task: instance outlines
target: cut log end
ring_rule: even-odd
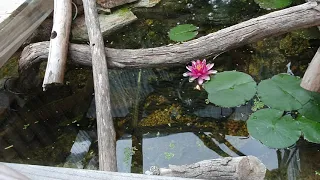
[[[264,165],[257,157],[252,156],[248,156],[243,158],[242,159],[239,163],[237,168],[238,174],[239,179],[248,180],[263,180],[265,176],[266,171],[266,167]]]

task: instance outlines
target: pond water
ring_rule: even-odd
[[[182,75],[186,70],[183,64],[181,66],[144,69],[113,70],[109,72],[111,91],[112,112],[117,132],[117,160],[119,172],[129,172],[142,173],[148,170],[151,166],[166,167],[170,164],[178,165],[195,163],[202,160],[222,157],[252,155],[258,157],[267,168],[266,179],[319,179],[320,165],[320,145],[311,143],[301,139],[292,147],[284,149],[269,148],[250,136],[247,131],[246,121],[252,112],[255,97],[244,105],[233,108],[222,108],[206,103],[207,93],[202,89],[198,90],[195,83],[190,83]],[[64,85],[42,92],[39,86],[27,91],[19,83],[17,62],[21,52],[19,50],[0,71],[0,161],[77,168],[96,169],[98,157],[93,84],[90,67],[68,66]],[[190,23],[199,27],[198,37],[269,12],[260,8],[251,0],[218,0],[214,1],[200,0],[162,0],[155,8],[135,8],[131,10],[137,15],[138,20],[115,33],[105,37],[105,45],[114,48],[146,48],[162,46],[173,42],[168,38],[167,33],[170,29],[178,24]],[[288,67],[297,76],[302,76],[320,44],[320,34],[315,27],[272,37],[223,53],[213,61],[218,72],[234,70],[248,73],[258,82],[280,73],[287,73]],[[45,64],[41,64],[39,77],[34,77],[35,82],[42,79]]]

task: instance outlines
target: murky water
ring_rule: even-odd
[[[166,167],[170,164],[189,164],[203,160],[231,156],[255,155],[264,163],[268,170],[266,179],[320,179],[316,172],[320,170],[320,146],[300,140],[295,146],[287,149],[270,149],[248,135],[245,122],[252,111],[252,101],[238,108],[222,108],[206,104],[205,100],[207,96],[205,91],[195,89],[195,85],[181,75],[186,71],[184,64],[178,67],[122,70],[111,70],[110,77],[112,112],[117,130],[117,149],[118,171],[143,173],[152,166]],[[1,84],[0,99],[0,161],[55,166],[96,169],[98,153],[92,78],[90,68],[69,66],[66,75],[66,85],[43,92],[40,87],[27,91],[21,89],[17,76],[17,60],[19,52],[0,71]],[[253,1],[234,0],[230,1],[213,1],[191,0],[183,1],[163,0],[157,7],[133,9],[138,18],[136,22],[105,38],[106,46],[117,48],[142,48],[155,47],[171,43],[167,35],[169,29],[180,23],[191,23],[200,27],[199,36],[207,34],[268,12],[260,9]],[[287,64],[291,62],[290,68],[295,75],[302,76],[320,44],[318,31],[314,28],[264,39],[258,42],[224,53],[214,60],[215,68],[219,71],[235,70],[248,73],[258,81],[271,77],[277,73],[287,73]],[[41,80],[42,72],[39,77],[35,77],[34,81]]]

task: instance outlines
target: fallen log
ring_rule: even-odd
[[[116,150],[116,134],[111,113],[111,108],[109,88],[108,68],[104,48],[104,44],[100,28],[97,11],[96,10],[96,2],[92,0],[83,0],[83,3],[85,15],[85,20],[88,31],[89,38],[90,42],[90,46],[92,58],[92,64],[94,84],[95,98],[96,105],[97,123],[98,138],[99,160],[99,169],[103,171],[117,171]]]
[[[106,54],[108,61],[108,67],[114,68],[137,67],[141,68],[146,67],[170,66],[183,63],[187,63],[195,59],[208,57],[212,57],[223,52],[239,47],[246,44],[251,43],[272,35],[277,35],[298,29],[320,25],[320,6],[318,2],[308,2],[308,3],[277,11],[252,19],[193,40],[181,44],[169,45],[155,48],[139,49],[119,49],[105,48]],[[23,51],[19,63],[19,69],[22,74],[29,68],[48,58],[48,42],[41,42],[27,46]],[[69,59],[72,63],[87,66],[91,66],[90,48],[86,45],[72,44],[69,47]]]
[[[42,87],[44,91],[50,84],[63,84],[68,51],[69,37],[71,25],[72,13],[72,0],[59,1],[61,0],[54,0],[54,9],[53,26],[50,39],[50,45],[48,61],[44,78]]]
[[[240,180],[263,180],[265,176],[266,170],[265,164],[264,166],[259,159],[253,156],[244,156],[240,157],[228,157],[220,159],[205,160],[189,165],[176,166],[174,165],[169,165],[169,168],[158,168],[154,166],[150,168],[151,174],[155,175],[176,177],[189,178],[205,179],[214,180],[231,180],[235,179]]]

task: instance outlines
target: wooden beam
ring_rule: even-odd
[[[126,67],[147,67],[170,66],[183,63],[189,63],[191,60],[208,57],[212,57],[221,53],[259,40],[273,35],[277,35],[299,29],[320,25],[320,5],[316,2],[309,2],[300,5],[277,11],[243,22],[196,39],[181,44],[169,45],[155,48],[139,49],[119,49],[105,48],[107,58],[109,67],[125,68]],[[31,64],[40,62],[48,57],[48,42],[41,42],[30,45],[24,49],[19,64],[20,71],[33,66]],[[71,62],[82,65],[91,66],[91,59],[89,46],[85,45],[72,44],[69,49],[69,55]]]
[[[63,84],[64,78],[65,69],[67,58],[69,39],[70,30],[71,26],[72,14],[72,0],[54,0],[54,8],[53,23],[53,27],[51,33],[49,53],[47,66],[44,78],[42,89],[46,90],[47,86],[51,84]]]
[[[108,68],[104,48],[104,44],[100,28],[100,26],[96,9],[96,0],[83,0],[83,3],[85,15],[85,20],[87,27],[89,37],[92,60],[93,77],[94,81],[95,99],[97,119],[98,138],[99,160],[99,169],[105,171],[117,171],[116,152],[116,133],[114,128],[113,119],[111,113],[111,108],[109,88]]]
[[[27,0],[16,9],[16,10],[11,13],[11,15],[0,21],[0,69],[3,65],[18,49],[22,44],[31,34],[46,18],[53,10],[53,0]],[[1,5],[6,6],[6,3]]]
[[[53,167],[44,166],[30,165],[20,164],[8,163],[3,163],[4,165],[33,180],[50,180],[54,179],[65,180],[73,180],[71,179],[78,180],[104,180],[108,179],[113,180],[142,180],[140,179],[147,180],[196,180],[194,179],[189,179],[173,177],[155,176],[138,174],[122,173],[102,171],[80,169],[65,168]]]

